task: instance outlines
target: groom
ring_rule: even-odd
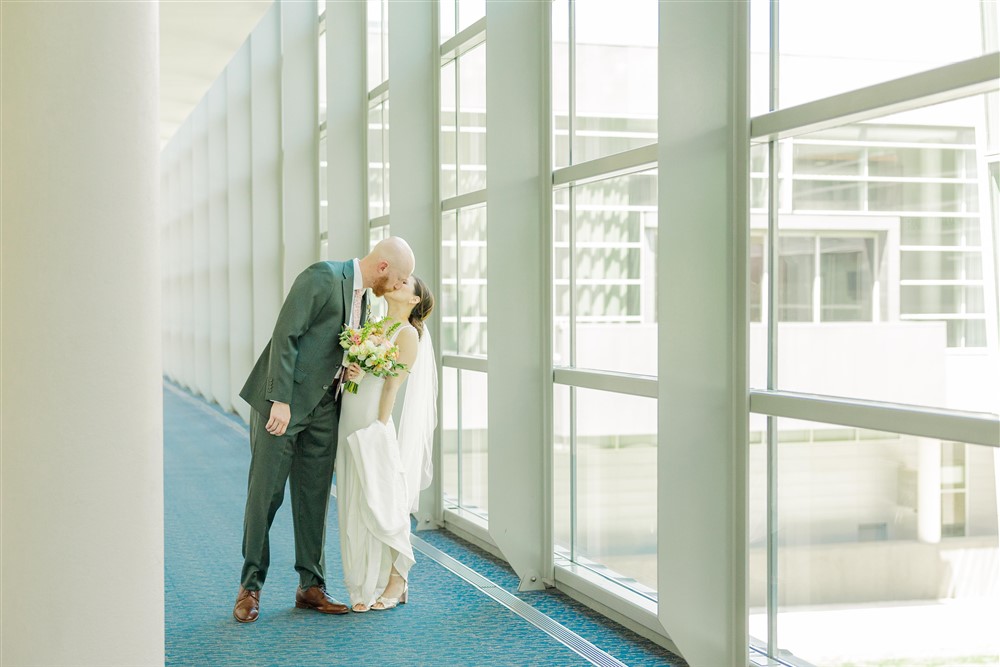
[[[343,350],[337,340],[345,324],[355,327],[361,324],[365,289],[370,288],[377,297],[400,288],[412,273],[415,261],[409,245],[397,236],[380,241],[366,257],[344,262],[318,262],[298,275],[282,306],[271,339],[255,365],[240,394],[252,407],[250,418],[251,457],[244,523],[243,553],[244,561],[238,595],[233,614],[237,621],[248,624],[259,617],[260,594],[270,562],[268,531],[284,498],[286,480],[290,480],[295,549],[295,568],[301,580],[295,598],[295,606],[330,614],[347,614],[348,608],[332,599],[325,591],[324,538],[338,435],[337,396]]]

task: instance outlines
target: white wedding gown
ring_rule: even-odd
[[[345,582],[352,606],[359,603],[370,607],[388,583],[392,567],[405,578],[415,561],[409,537],[410,529],[409,514],[413,503],[404,460],[410,458],[405,447],[402,456],[393,420],[384,425],[378,419],[378,407],[385,379],[368,374],[361,379],[357,394],[343,393],[339,429],[339,440],[336,458],[336,482],[341,551]]]

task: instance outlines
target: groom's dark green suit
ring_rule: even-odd
[[[242,585],[246,590],[260,590],[265,580],[270,559],[268,534],[275,515],[283,500],[286,481],[290,481],[297,571],[302,589],[325,585],[324,543],[326,522],[337,443],[338,411],[333,384],[344,354],[337,338],[350,315],[354,292],[354,261],[314,263],[297,277],[279,313],[271,339],[252,370],[240,394],[252,407],[250,422],[251,457],[244,525]],[[273,436],[265,430],[273,402],[289,403],[291,418],[283,436]]]

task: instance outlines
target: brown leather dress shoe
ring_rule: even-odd
[[[260,590],[247,590],[240,586],[236,603],[234,607],[233,615],[238,622],[245,623],[255,622],[259,616]]]
[[[316,585],[304,590],[300,587],[296,590],[295,607],[303,609],[312,609],[322,613],[331,614],[347,614],[349,610],[347,606],[336,601],[327,594],[324,588]]]

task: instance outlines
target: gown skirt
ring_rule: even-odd
[[[336,459],[336,483],[341,552],[345,583],[352,605],[360,603],[370,607],[387,585],[392,566],[405,578],[415,561],[409,537],[410,525],[407,482],[393,420],[385,425],[377,419],[379,402],[385,380],[369,374],[361,379],[357,395],[343,392]]]

